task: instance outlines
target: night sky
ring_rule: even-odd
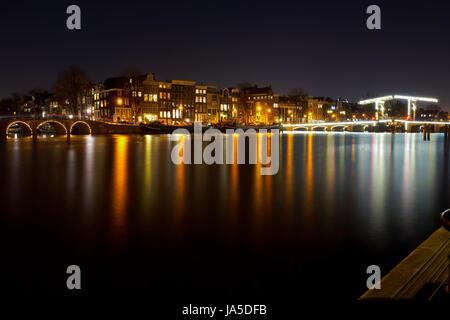
[[[57,73],[72,64],[77,64],[87,72],[92,81],[99,82],[130,67],[135,67],[144,72],[154,72],[158,80],[179,79],[196,81],[223,87],[245,82],[272,86],[277,93],[286,94],[291,88],[302,87],[311,95],[349,98],[354,101],[368,94],[400,94],[434,96],[441,100],[440,106],[450,111],[450,1],[444,1],[273,1],[211,1],[204,2],[182,1],[61,1],[3,1],[0,7],[0,69],[1,75],[0,98],[15,92],[25,92],[34,88],[51,89]],[[82,12],[82,31],[71,31],[66,28],[66,7],[72,4],[80,5]],[[374,31],[366,29],[366,8],[372,4],[380,5],[382,13],[382,30]]]

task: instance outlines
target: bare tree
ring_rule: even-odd
[[[85,72],[77,66],[73,65],[68,67],[65,71],[59,73],[58,77],[53,89],[54,93],[54,97],[58,103],[58,104],[63,105],[69,104],[69,107],[73,113],[79,114],[81,112],[80,105],[78,97],[84,93],[90,86],[90,82],[88,77]]]

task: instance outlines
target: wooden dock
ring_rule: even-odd
[[[385,276],[381,280],[381,289],[369,290],[360,297],[359,300],[374,300],[378,299],[391,300],[421,298],[428,299],[438,290],[442,290],[444,282],[448,281],[449,274],[450,232],[441,227],[420,245]],[[423,291],[427,291],[427,294],[421,295]],[[432,289],[431,290],[423,290],[428,287]]]

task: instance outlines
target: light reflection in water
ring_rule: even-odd
[[[100,174],[95,169],[95,145],[93,136],[88,136],[85,140],[86,147],[84,157],[84,166],[83,170],[85,173],[81,178],[83,182],[82,187],[82,193],[83,205],[86,209],[84,213],[87,219],[89,221],[94,210],[95,194],[95,185],[98,178],[97,174]]]
[[[186,183],[186,164],[175,165],[175,169],[174,182],[175,188],[173,196],[174,196],[174,203],[173,201],[174,209],[173,209],[175,228],[176,230],[182,227],[182,223],[184,218],[184,215],[187,204],[186,194],[186,190],[189,186]],[[185,150],[186,144],[191,143],[191,139],[183,135],[180,135],[179,140],[183,145],[183,151]]]
[[[233,135],[233,151],[234,159],[233,164],[229,165],[231,171],[230,176],[231,174],[228,193],[230,194],[230,212],[232,217],[234,222],[236,218],[236,212],[238,208],[238,195],[240,191],[239,186],[238,176],[239,170],[239,166],[237,163],[237,149],[238,135]]]
[[[128,194],[129,190],[127,185],[128,181],[128,167],[129,165],[128,160],[129,136],[115,136],[113,163],[113,170],[112,172],[113,176],[111,188],[111,193],[112,197],[111,202],[111,226],[115,242],[122,242],[126,234],[126,217],[127,213],[126,209],[129,199]]]
[[[294,146],[293,143],[294,135],[290,134],[286,138],[286,150],[285,163],[286,161],[285,168],[286,166],[285,173],[285,185],[284,202],[287,213],[289,215],[293,212],[293,188],[294,172],[293,168],[294,154],[293,150]],[[284,149],[280,152],[283,153]]]
[[[306,157],[307,161],[306,166],[306,188],[300,188],[304,189],[305,197],[305,212],[309,222],[311,223],[311,217],[313,212],[314,206],[313,200],[314,194],[314,186],[313,182],[314,172],[314,168],[313,155],[314,157],[313,148],[313,142],[314,134],[310,133],[307,139],[307,150]]]

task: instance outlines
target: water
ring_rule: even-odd
[[[76,264],[82,269],[83,296],[93,298],[101,296],[122,297],[146,295],[155,303],[167,298],[185,303],[198,299],[205,301],[227,301],[241,297],[248,303],[250,296],[260,303],[283,297],[310,299],[331,298],[352,301],[365,291],[367,265],[378,264],[384,275],[439,226],[439,213],[450,206],[449,145],[441,134],[433,134],[431,142],[425,142],[420,134],[321,133],[291,133],[282,135],[280,145],[280,170],[276,176],[260,176],[258,165],[173,165],[170,160],[171,142],[167,136],[73,136],[69,144],[65,138],[9,139],[0,143],[1,186],[0,195],[0,237],[2,290],[7,290],[11,296],[65,297],[69,294],[65,286],[67,265]]]

